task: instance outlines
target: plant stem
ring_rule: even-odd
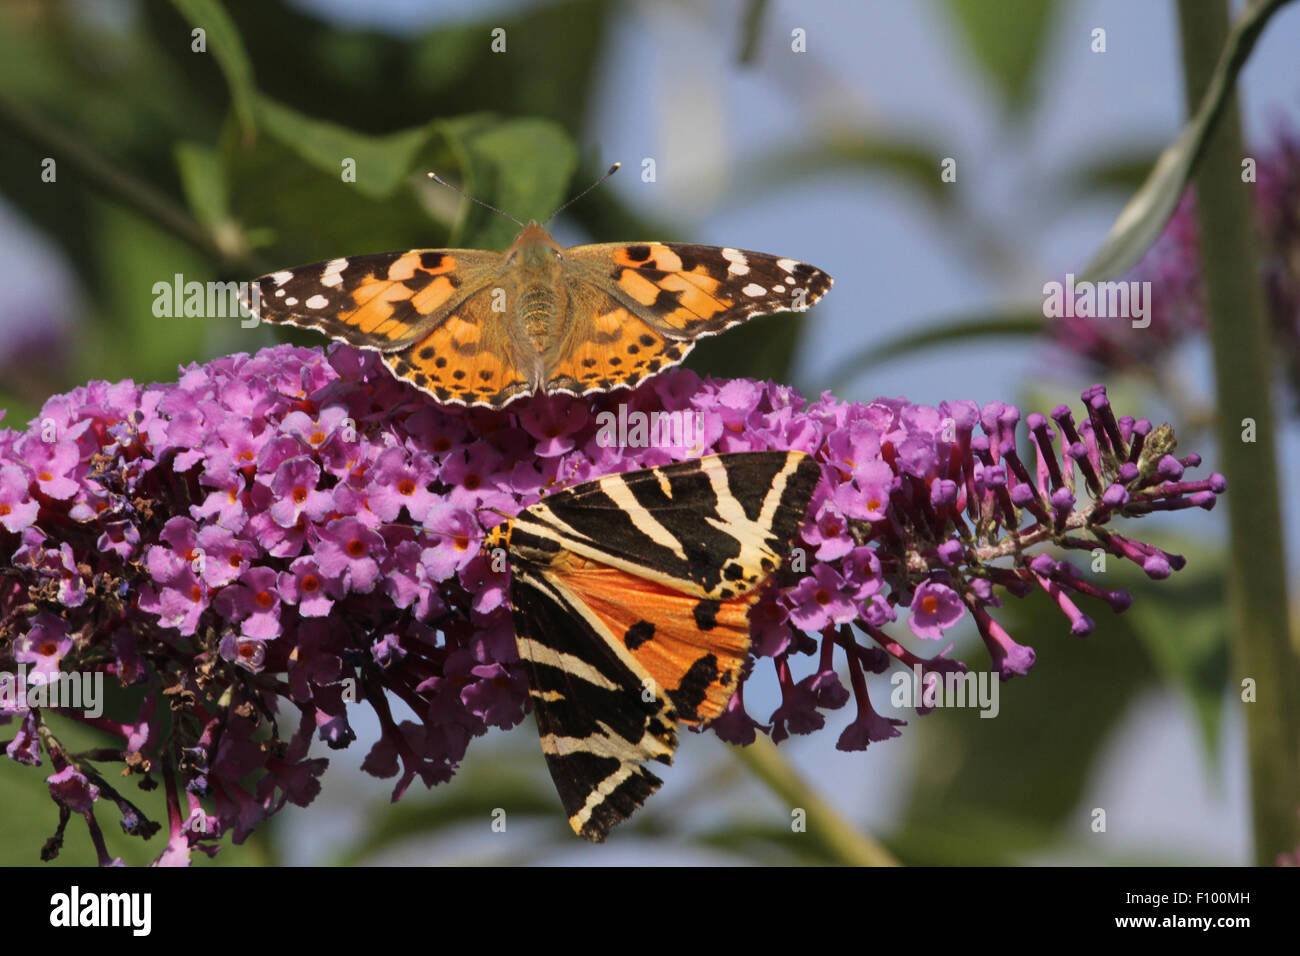
[[[1276,458],[1279,434],[1271,396],[1273,352],[1252,219],[1252,185],[1242,183],[1242,161],[1245,155],[1235,97],[1230,99],[1207,143],[1195,180],[1202,263],[1207,297],[1219,413],[1216,426],[1229,492],[1229,637],[1235,682],[1254,681],[1256,702],[1243,703],[1251,780],[1255,862],[1271,866],[1281,853],[1295,851],[1300,841],[1300,663],[1290,641],[1283,528]],[[1201,100],[1230,27],[1227,1],[1179,0],[1185,95],[1190,110]],[[1243,441],[1243,429],[1253,420],[1257,440]]]
[[[896,866],[900,863],[886,848],[858,830],[840,815],[789,765],[769,738],[760,733],[753,744],[731,748],[735,755],[790,808],[800,808],[806,812],[807,835],[821,845],[825,851],[844,865],[863,866]]]

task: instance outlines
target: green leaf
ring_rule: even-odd
[[[468,854],[489,856],[493,863],[534,856],[553,841],[571,847],[583,844],[572,834],[534,741],[523,733],[478,745],[452,780],[425,793],[411,790],[397,803],[385,801],[366,814],[364,829],[333,861],[337,865],[353,866],[371,862],[387,851],[446,838],[453,831],[478,831],[479,839],[471,844]],[[503,812],[507,834],[527,833],[531,840],[503,839],[491,827]]]
[[[741,24],[741,43],[738,55],[738,63],[743,66],[751,65],[755,62],[764,23],[768,14],[769,0],[748,0],[742,15]]]
[[[317,169],[372,199],[383,199],[391,196],[411,171],[416,157],[431,135],[430,127],[419,127],[377,137],[357,132],[326,121],[311,118],[265,96],[258,96],[256,103],[257,116],[265,131]],[[346,173],[355,173],[355,182],[343,178]]]
[[[1226,575],[1221,554],[1203,551],[1190,560],[1187,568],[1168,580],[1129,589],[1134,595],[1134,604],[1127,614],[1139,640],[1144,644],[1163,680],[1182,691],[1195,710],[1206,754],[1217,755],[1225,683],[1228,675],[1227,617],[1225,587]]]
[[[486,114],[441,121],[435,125],[465,174],[465,190],[471,195],[487,201],[520,220],[543,219],[563,203],[577,163],[577,153],[565,131],[550,121],[524,118],[499,120]],[[502,248],[513,238],[518,226],[477,206],[453,231],[453,240],[460,241],[462,232],[472,230],[473,243],[486,248]]]
[[[97,320],[85,329],[89,347],[83,349],[78,359],[91,365],[81,370],[85,378],[100,374],[146,382],[174,379],[178,365],[210,356],[204,344],[213,324],[225,320],[188,317],[161,317],[154,315],[155,285],[162,282],[173,288],[178,273],[184,282],[205,282],[215,277],[208,261],[153,224],[113,204],[96,203],[97,214],[92,221],[104,271],[95,304]]]
[[[43,766],[27,767],[8,759],[0,759],[0,849],[0,866],[58,867],[95,866],[98,860],[84,821],[75,814],[67,826],[63,847],[52,864],[41,863],[40,852],[47,838],[55,832],[59,812],[51,797],[46,777],[53,772],[46,754],[42,754]],[[169,840],[164,786],[147,791],[140,786],[143,776],[119,776],[120,765],[95,763],[107,782],[155,823],[162,825],[149,841],[122,831],[120,812],[110,800],[102,797],[95,803],[95,815],[111,857],[120,857],[127,866],[144,866],[161,854]],[[194,866],[253,865],[266,862],[266,834],[259,828],[245,844],[234,845],[228,836],[218,842],[222,849],[211,859],[200,851],[191,856]],[[46,719],[60,741],[72,752],[122,745],[122,740],[46,710]],[[120,720],[133,720],[140,704],[131,712],[112,711],[112,702],[131,693],[105,680],[106,712]]]
[[[191,142],[180,142],[174,147],[178,170],[189,207],[201,224],[211,229],[228,220],[230,199],[223,161],[219,153],[212,148]]]
[[[1140,188],[1151,168],[1158,153],[1158,148],[1139,148],[1091,160],[1075,167],[1066,174],[1065,191],[1072,200],[1093,194],[1119,191],[1127,196]]]
[[[939,174],[943,155],[933,146],[899,138],[884,137],[871,130],[842,129],[834,131],[814,143],[771,152],[741,167],[733,193],[744,196],[760,194],[821,171],[848,169],[878,172],[895,177],[915,189],[928,200],[944,209],[954,204],[954,191],[941,181]]]
[[[439,121],[377,138],[306,116],[266,97],[259,98],[259,117],[268,134],[323,174],[372,200],[392,199],[403,182],[424,188],[424,179],[413,174],[432,164],[418,162],[438,143],[464,176],[466,192],[518,218],[543,218],[561,203],[576,164],[576,153],[567,135],[555,123],[534,119],[502,119],[486,113]],[[509,243],[517,228],[512,222],[486,211],[470,210],[470,215],[453,228],[452,245],[465,241],[463,233],[473,231],[475,244],[494,249]],[[355,172],[355,184],[342,176],[348,168]]]
[[[1007,848],[1024,852],[1034,848],[1034,838],[1045,844],[1056,827],[1077,825],[1074,817],[1097,758],[1133,697],[1149,686],[1155,672],[1144,654],[1134,653],[1135,637],[1128,614],[1117,615],[1100,601],[1082,598],[1079,607],[1097,621],[1095,632],[1085,637],[1071,636],[1066,618],[1046,595],[1035,594],[1022,600],[1010,600],[996,616],[1015,640],[1034,646],[1037,660],[1030,675],[1005,682],[993,681],[998,693],[997,717],[983,719],[975,709],[937,709],[924,717],[904,714],[910,725],[904,730],[915,752],[918,775],[902,804],[908,809],[906,832],[913,834],[971,814],[992,819],[1012,820],[1022,827],[1024,840]],[[986,660],[977,643],[960,643],[953,656],[966,660],[973,671],[987,668]],[[912,863],[970,862],[977,858],[923,858],[912,855]]]
[[[1233,25],[1205,92],[1193,115],[1177,137],[1161,154],[1140,189],[1133,195],[1120,213],[1095,255],[1082,272],[1081,278],[1096,281],[1120,276],[1136,263],[1159,236],[1181,197],[1202,155],[1206,142],[1230,96],[1237,77],[1269,19],[1287,0],[1251,0]]]
[[[971,54],[1011,107],[1019,112],[1032,103],[1034,89],[1033,84],[1043,51],[1047,49],[1049,32],[1056,18],[1058,4],[1051,0],[944,0],[946,5]]]
[[[205,30],[207,47],[217,61],[229,88],[233,108],[246,137],[251,138],[255,131],[255,89],[252,65],[235,25],[222,5],[216,0],[172,0],[173,4],[192,26]]]

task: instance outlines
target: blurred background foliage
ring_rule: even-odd
[[[6,0],[0,11],[0,197],[61,258],[76,318],[61,322],[41,302],[5,319],[13,347],[0,350],[0,403],[12,428],[27,420],[47,397],[90,379],[171,380],[179,365],[272,343],[284,330],[241,330],[237,323],[155,318],[153,286],[158,280],[244,280],[264,271],[343,255],[441,245],[503,248],[516,227],[425,179],[435,169],[518,218],[544,217],[617,158],[604,156],[592,127],[593,95],[626,5],[598,0],[567,0],[502,7],[405,33],[358,28],[282,0],[80,3],[69,0]],[[1163,542],[1193,558],[1188,572],[1156,587],[1134,578],[1135,612],[1105,621],[1087,641],[1072,640],[1047,601],[1013,601],[999,619],[1040,652],[1034,675],[1003,687],[1001,719],[982,722],[973,711],[912,718],[898,743],[909,755],[834,754],[830,730],[807,741],[822,752],[802,770],[850,822],[879,819],[857,801],[878,767],[904,774],[891,821],[877,833],[903,862],[924,864],[1052,861],[1134,862],[1140,852],[1122,841],[1088,842],[1088,784],[1121,716],[1160,682],[1177,689],[1211,758],[1218,751],[1227,667],[1220,556],[1204,544]],[[837,853],[790,831],[788,812],[711,738],[689,738],[668,786],[615,837],[627,851],[574,845],[530,727],[478,740],[452,783],[387,804],[386,787],[357,773],[365,742],[332,759],[317,806],[287,812],[242,847],[224,849],[212,863],[320,862],[743,861],[795,863],[839,861]],[[994,274],[1014,269],[1018,250],[939,180],[943,149],[927,134],[864,123],[829,123],[797,143],[745,158],[730,178],[735,196],[757,195],[829,171],[884,179],[936,216]],[[1022,136],[1045,79],[1044,52],[1064,13],[1053,0],[932,0],[935,17],[997,100],[1003,137]],[[1085,159],[1045,190],[1056,201],[1156,190],[1145,233],[1113,233],[1102,251],[1131,266],[1182,191],[1190,166],[1162,186],[1149,175],[1160,144],[1152,141]],[[956,318],[844,358],[835,376],[798,383],[815,392],[835,377],[846,385],[876,364],[941,344],[1039,334],[1042,309],[1033,302]],[[810,316],[763,319],[697,348],[691,363],[703,372],[791,379]],[[40,773],[0,760],[0,864],[31,864],[54,814]],[[564,213],[564,228],[593,240],[692,239],[669,209],[646,213],[603,187]],[[737,19],[735,49],[718,51],[730,71],[761,69],[760,40],[774,30],[768,2],[728,4]],[[161,836],[144,848],[104,819],[112,850],[137,863],[156,853]],[[511,841],[492,838],[486,824],[495,807],[509,808]],[[70,838],[60,863],[92,863],[85,841]],[[984,653],[968,633],[953,653],[981,668]],[[57,187],[39,182],[43,158],[57,158]],[[491,50],[494,28],[504,28],[509,56]],[[356,182],[340,178],[344,157],[356,160]],[[194,26],[205,29],[206,53],[193,51]],[[1177,862],[1206,860],[1194,845]]]

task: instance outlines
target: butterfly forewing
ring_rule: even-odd
[[[756,452],[723,455],[606,477],[556,493],[524,511],[504,527],[512,571],[511,595],[519,651],[527,669],[544,752],[574,830],[590,840],[603,840],[612,825],[627,817],[660,783],[640,764],[651,759],[669,763],[676,744],[676,723],[698,725],[721,715],[734,692],[750,644],[748,613],[771,574],[784,558],[818,481],[820,468],[801,452]]]
[[[502,277],[507,269],[501,253],[456,249],[412,250],[341,258],[268,274],[254,281],[257,297],[244,303],[262,321],[317,329],[332,338],[379,351],[397,351],[418,343],[471,295]]]

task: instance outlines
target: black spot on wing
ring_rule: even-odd
[[[653,638],[655,630],[654,624],[644,619],[629,627],[624,636],[624,642],[628,649],[634,651]]]
[[[719,679],[718,661],[712,653],[697,659],[683,677],[678,687],[668,693],[683,720],[699,720],[698,708],[706,698],[709,687]]]
[[[693,615],[697,625],[701,631],[713,630],[717,623],[717,614],[720,608],[720,602],[713,600],[700,600],[693,610]]]

